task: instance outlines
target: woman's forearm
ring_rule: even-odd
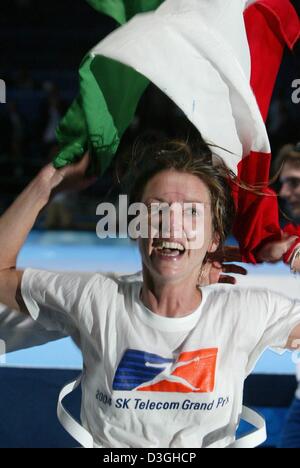
[[[68,190],[80,190],[86,188],[95,182],[95,177],[86,177],[86,172],[90,161],[88,152],[78,163],[70,165],[58,170],[54,168],[52,164],[45,166],[38,175],[27,187],[4,214],[0,219],[0,272],[9,269],[15,268],[18,254],[35,222],[38,215],[48,202],[52,193]]]
[[[0,302],[6,305],[11,309],[28,313],[21,294],[21,287],[23,272],[16,269],[16,263],[18,255],[27,237],[35,222],[38,215],[48,202],[52,193],[64,190],[87,188],[95,178],[87,179],[85,174],[89,163],[89,156],[87,153],[82,160],[75,164],[57,170],[49,163],[27,187],[3,215],[0,219]]]
[[[42,208],[47,204],[51,191],[50,180],[41,172],[26,188],[18,197],[14,202],[0,218],[0,271],[15,268],[17,257]]]

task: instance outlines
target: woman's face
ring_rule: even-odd
[[[156,227],[150,231],[149,238],[139,238],[139,248],[141,253],[143,265],[154,281],[158,279],[161,283],[172,282],[181,282],[187,279],[197,279],[206,253],[216,251],[218,244],[213,234],[210,193],[204,182],[194,175],[170,169],[156,174],[147,184],[144,191],[142,201],[148,207],[156,207],[162,204],[171,208],[168,215],[169,222],[167,231],[165,222],[162,228],[162,216],[156,215]],[[191,225],[194,230],[197,224],[197,240],[191,236]]]

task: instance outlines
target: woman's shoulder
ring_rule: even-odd
[[[143,280],[142,272],[140,271],[137,272],[132,274],[125,274],[109,273],[108,276],[113,280],[117,281],[117,282],[126,284],[129,283],[137,283],[135,282],[141,283]]]
[[[116,293],[122,289],[130,287],[143,281],[141,271],[133,274],[125,274],[114,272],[99,272],[92,275],[88,285],[88,289],[98,291],[103,288],[107,290],[115,290]]]

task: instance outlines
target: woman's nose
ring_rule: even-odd
[[[168,234],[171,238],[177,238],[182,236],[183,230],[183,225],[182,208],[175,205],[171,205],[167,211],[161,219],[161,228],[165,237]]]

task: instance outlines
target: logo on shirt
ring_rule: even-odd
[[[182,352],[177,359],[166,359],[158,355],[136,350],[126,350],[116,372],[113,384],[113,390],[124,391],[159,392],[194,393],[209,393],[213,392],[215,384],[215,377],[218,348],[212,348],[186,352]]]

